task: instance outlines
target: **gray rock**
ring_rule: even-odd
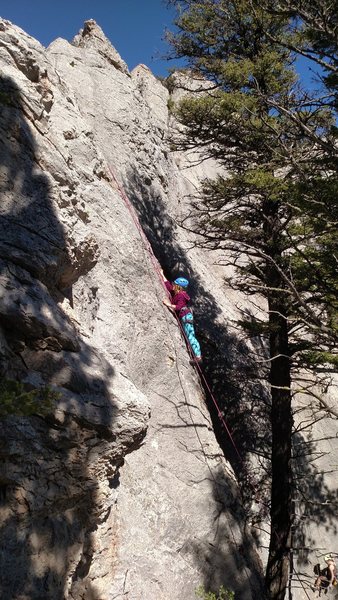
[[[71,43],[58,39],[46,51],[9,22],[1,21],[0,55],[2,100],[6,107],[0,124],[5,145],[0,156],[2,222],[0,255],[6,264],[1,273],[3,288],[12,286],[2,297],[2,320],[8,349],[15,357],[9,364],[7,350],[2,353],[6,376],[18,376],[34,388],[50,385],[60,396],[49,418],[8,418],[3,424],[1,481],[4,499],[0,559],[5,576],[2,586],[4,600],[81,598],[107,600],[126,594],[132,599],[194,599],[197,586],[234,588],[243,600],[257,597],[261,588],[261,569],[241,505],[235,477],[216,440],[201,388],[175,321],[162,305],[165,292],[158,277],[158,263],[148,252],[132,210],[133,203],[158,259],[168,271],[184,270],[207,287],[215,280],[210,261],[197,249],[187,256],[188,245],[174,223],[181,213],[180,202],[191,186],[170,154],[168,105],[168,92],[146,67],[138,67],[130,76],[123,62],[93,21]],[[220,294],[222,308],[232,305]]]
[[[169,91],[142,65],[130,72],[95,22],[89,20],[72,43],[58,39],[46,49],[9,22],[0,19],[0,195],[0,270],[1,372],[8,377],[18,377],[34,388],[50,385],[60,396],[49,417],[10,417],[1,423],[1,447],[0,486],[2,599],[109,600],[126,596],[131,600],[193,600],[197,586],[216,590],[222,583],[243,600],[262,598],[262,569],[258,552],[268,544],[268,537],[257,529],[251,537],[250,518],[243,506],[235,474],[224,453],[231,458],[233,451],[227,433],[218,432],[224,452],[215,438],[216,419],[211,418],[197,373],[190,365],[187,350],[175,320],[161,304],[165,294],[158,275],[159,262],[170,275],[186,274],[191,280],[197,328],[206,358],[205,370],[225,413],[235,410],[242,427],[233,434],[244,456],[246,451],[238,439],[269,437],[266,428],[267,392],[258,379],[257,346],[243,342],[234,324],[242,309],[258,311],[258,307],[219,283],[227,273],[217,259],[196,246],[194,235],[177,226],[190,208],[187,200],[203,177],[216,173],[220,166],[210,162],[197,167],[196,156],[172,151],[171,135],[176,125],[168,113]],[[150,254],[141,232],[145,233],[157,258]]]
[[[129,75],[129,69],[116,50],[111,44],[104,34],[102,30],[92,18],[84,23],[84,28],[80,30],[79,34],[73,38],[73,45],[82,48],[88,48],[91,53],[92,53],[95,64],[98,58],[102,58],[101,63],[105,69],[109,64],[111,65],[125,74]]]
[[[18,339],[23,339],[29,344],[34,343],[38,340],[46,340],[46,348],[50,347],[51,340],[56,340],[59,344],[60,349],[79,350],[76,330],[49,294],[45,286],[26,271],[14,264],[0,260],[0,321],[6,327],[15,332]]]

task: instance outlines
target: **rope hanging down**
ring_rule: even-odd
[[[162,285],[169,298],[169,293],[166,287],[165,287],[161,272],[160,266],[154,254],[151,246],[140,224],[138,216],[125,191],[117,179],[111,167],[109,165],[109,169],[113,181],[130,214],[150,257],[155,270],[158,275]],[[217,411],[217,415],[221,422],[229,438],[238,458],[245,469],[244,462],[235,442],[221,410],[199,365],[197,361],[194,361],[198,370],[200,378],[208,392]],[[190,351],[190,346],[181,323],[177,315],[176,318],[184,338]]]
[[[154,268],[158,276],[162,286],[169,298],[170,295],[164,283],[161,272],[160,266],[154,254],[151,246],[140,224],[138,216],[125,191],[118,181],[111,167],[109,167],[112,179],[131,216],[146,250],[147,250]],[[240,462],[243,469],[246,473],[253,490],[257,487],[250,474],[238,449],[220,408],[201,369],[200,365],[195,361],[196,366],[198,370],[200,378],[209,394],[216,408],[218,417],[220,420],[226,432]],[[192,357],[193,355],[191,351],[189,342],[186,336],[180,320],[176,314],[177,321],[190,353]],[[305,594],[309,599],[309,596],[296,570],[295,573],[300,582]]]

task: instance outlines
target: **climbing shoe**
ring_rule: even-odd
[[[191,365],[193,365],[197,364],[201,365],[203,361],[202,362],[202,357],[196,357],[191,359],[189,360],[191,361],[189,361]]]

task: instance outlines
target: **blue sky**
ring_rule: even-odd
[[[70,41],[82,27],[85,20],[92,18],[96,20],[128,66],[130,70],[140,63],[146,64],[154,74],[164,76],[168,75],[168,69],[173,68],[178,62],[161,59],[168,49],[163,39],[165,28],[172,28],[174,13],[173,9],[168,9],[165,0],[1,0],[0,7],[0,16],[9,20],[19,26],[46,46],[57,37],[62,37]],[[301,58],[298,62],[297,69],[306,85],[310,88],[314,86],[313,79],[317,70],[314,64]]]
[[[165,28],[170,28],[173,20],[173,11],[166,8],[166,3],[161,0],[2,0],[0,4],[0,16],[13,22],[46,46],[57,37],[62,37],[70,41],[82,27],[85,20],[92,18],[99,24],[108,38],[131,69],[140,63],[146,64],[155,75],[168,75],[168,69],[173,66],[172,61],[161,60],[160,56],[165,54],[167,48],[162,39]]]

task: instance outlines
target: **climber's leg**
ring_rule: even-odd
[[[185,317],[182,317],[182,322],[185,334],[188,340],[194,354],[194,355],[197,359],[201,359],[201,352],[200,345],[195,335],[194,327],[192,323],[191,322],[187,322],[185,321]]]

